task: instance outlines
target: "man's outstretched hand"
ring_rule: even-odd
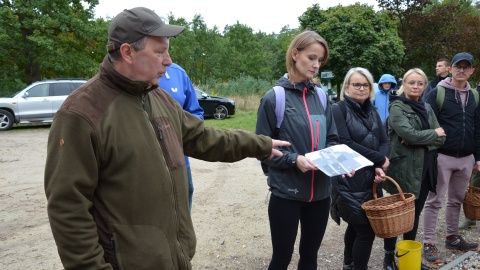
[[[275,148],[282,146],[288,146],[292,145],[288,142],[286,141],[272,139],[272,151],[270,155],[269,154],[269,159],[270,159],[274,156],[282,156],[283,154],[282,152]]]

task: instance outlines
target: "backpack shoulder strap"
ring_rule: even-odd
[[[276,128],[280,128],[281,125],[283,121],[285,109],[285,89],[282,87],[277,85],[273,87],[275,93],[276,103],[275,108],[275,112],[277,120]],[[323,107],[324,111],[326,110],[327,102],[327,98],[325,92],[319,87],[315,87],[315,89]]]
[[[336,103],[339,107],[341,111],[344,118],[346,118],[346,108],[345,101],[340,101],[342,102],[338,102]]]
[[[471,93],[472,92],[475,99],[476,105],[476,107],[478,107],[480,99],[479,95],[479,91],[478,93],[477,89],[471,89]]]
[[[437,85],[437,90],[436,103],[438,108],[438,112],[440,112],[442,109],[443,104],[445,97],[445,88]]]
[[[445,97],[445,88],[441,86],[437,86],[437,96],[436,101],[439,113],[441,111]],[[479,92],[475,89],[471,89],[471,91],[474,97],[476,105],[476,109],[478,106],[480,101]]]
[[[327,101],[327,97],[325,92],[320,87],[316,86],[315,88],[318,96],[319,96],[321,102],[323,106],[324,111],[326,111]]]
[[[277,120],[276,128],[280,128],[281,125],[283,121],[285,108],[285,90],[283,87],[279,86],[274,86],[273,88],[274,90],[276,99],[275,112]]]

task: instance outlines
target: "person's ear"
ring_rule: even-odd
[[[120,47],[119,50],[122,57],[127,63],[132,63],[135,51],[131,46],[131,45],[127,43],[123,43]]]
[[[292,48],[292,58],[296,63],[298,56],[299,52],[298,51],[295,47],[293,50]]]

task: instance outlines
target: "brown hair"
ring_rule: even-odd
[[[295,72],[295,62],[292,56],[294,50],[301,51],[307,47],[312,44],[317,43],[324,47],[325,51],[324,57],[320,65],[323,66],[327,63],[329,52],[327,43],[319,34],[314,31],[307,30],[302,32],[295,37],[290,44],[286,53],[286,68],[289,75]]]

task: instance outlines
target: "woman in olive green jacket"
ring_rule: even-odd
[[[413,193],[415,197],[415,217],[413,229],[403,235],[403,240],[415,240],[419,222],[419,218],[429,191],[435,192],[437,167],[436,166],[436,149],[444,143],[446,134],[439,124],[434,113],[429,105],[420,100],[422,94],[427,83],[427,77],[421,69],[415,68],[406,72],[403,78],[403,84],[396,94],[390,96],[388,127],[389,151],[390,166],[387,170],[386,174],[395,180],[405,193]],[[397,237],[385,239],[384,246],[386,253],[384,264],[384,269],[393,269],[393,254]],[[397,189],[391,182],[387,181],[383,184],[384,189],[391,194],[399,193]]]

